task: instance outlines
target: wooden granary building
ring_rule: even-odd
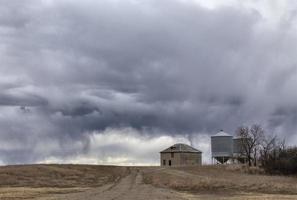
[[[160,152],[160,160],[161,166],[184,166],[201,165],[202,163],[202,152],[186,144],[178,143]]]

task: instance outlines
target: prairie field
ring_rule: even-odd
[[[243,166],[230,165],[212,166],[188,167],[162,168],[164,167],[130,167],[108,166],[84,165],[21,165],[17,166],[8,166],[0,167],[0,199],[70,199],[138,199],[146,199],[151,200],[160,199],[182,199],[186,200],[205,199],[293,199],[297,199],[297,177],[291,176],[274,176],[266,175],[260,170],[256,168],[247,168]]]

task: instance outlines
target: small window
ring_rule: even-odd
[[[174,158],[174,154],[175,153],[171,152],[171,158]]]
[[[169,160],[169,166],[171,166],[171,160]]]
[[[166,160],[163,160],[163,166],[166,166]]]

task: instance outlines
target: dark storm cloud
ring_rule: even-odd
[[[234,7],[221,7],[211,10],[190,2],[145,0],[145,1],[57,1],[11,1],[0,1],[0,74],[3,78],[0,82],[1,93],[0,98],[0,138],[1,142],[0,155],[4,163],[33,162],[57,155],[65,156],[89,151],[89,133],[115,127],[117,128],[130,127],[156,135],[161,133],[191,135],[202,133],[213,133],[222,128],[232,133],[240,124],[261,123],[273,132],[279,130],[288,137],[296,132],[296,105],[297,94],[295,90],[297,81],[296,56],[295,15],[290,15],[289,26],[284,27],[284,22],[271,26],[256,10]]]
[[[47,102],[47,101],[41,97],[39,96],[30,95],[28,96],[17,96],[6,94],[0,94],[0,105],[3,106],[42,106],[48,103]]]

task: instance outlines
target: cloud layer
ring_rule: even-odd
[[[171,138],[182,137],[182,141],[207,149],[205,134],[212,134],[221,128],[232,134],[237,126],[244,124],[262,123],[271,134],[280,134],[285,137],[293,144],[297,128],[297,67],[296,4],[292,1],[285,1],[279,6],[267,1],[260,4],[252,0],[239,3],[232,1],[222,5],[210,0],[208,5],[200,1],[158,0],[93,1],[45,0],[41,1],[33,0],[25,1],[5,0],[0,2],[0,128],[0,162],[6,164],[56,161],[62,162],[78,160],[82,162],[134,164],[141,163],[158,163],[155,154],[150,157],[153,148],[157,152],[170,142],[158,142],[168,136],[172,142],[180,141]],[[101,144],[114,137],[111,130],[116,130],[118,137],[124,138],[125,144],[115,142],[107,147]],[[130,149],[135,139],[146,147],[143,154],[139,155]],[[150,138],[145,146],[146,137]]]

